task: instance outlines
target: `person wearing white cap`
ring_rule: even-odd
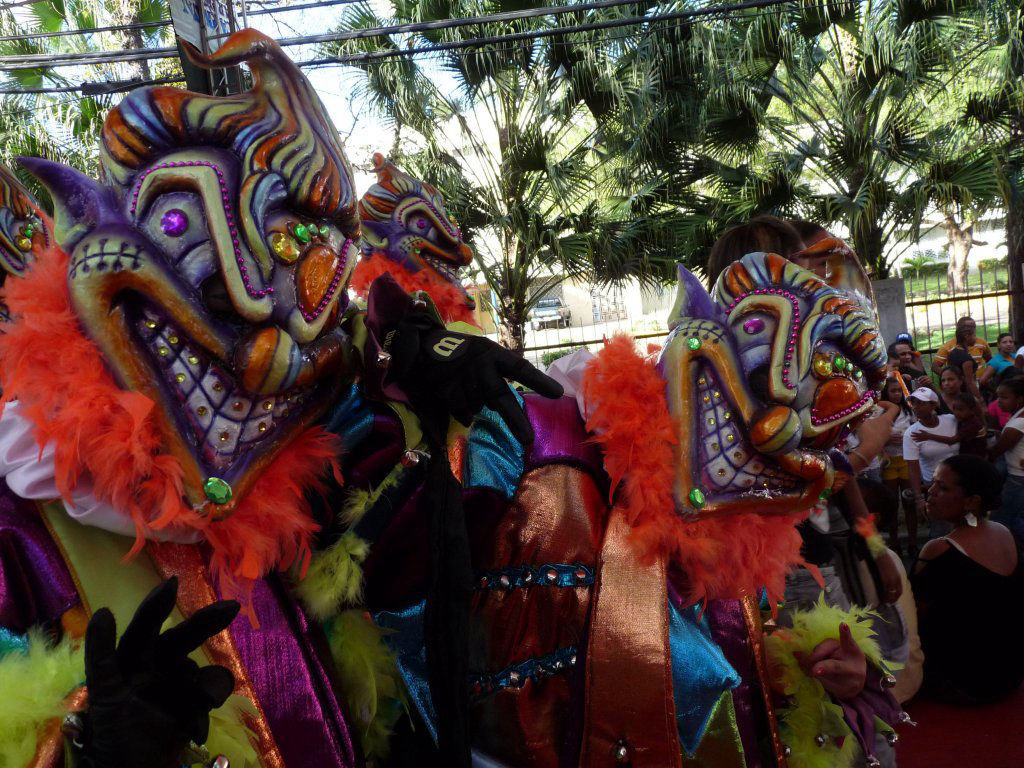
[[[926,508],[926,490],[932,481],[935,469],[942,460],[959,452],[959,442],[948,444],[932,440],[918,441],[914,439],[915,432],[925,432],[948,437],[956,436],[958,427],[955,417],[950,414],[937,414],[938,396],[931,388],[921,387],[910,394],[909,401],[918,421],[906,430],[903,437],[903,455],[908,467],[910,484],[915,496],[917,509],[922,510]],[[929,536],[943,535],[937,520],[929,523]]]

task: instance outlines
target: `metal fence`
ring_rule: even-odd
[[[958,317],[969,315],[977,321],[977,337],[994,345],[1000,334],[1012,330],[1007,265],[984,262],[979,266],[969,270],[965,286],[960,290],[951,289],[942,265],[930,265],[916,273],[906,269],[903,276],[906,304],[906,324],[918,350],[928,356],[951,337]],[[555,357],[585,346],[595,351],[612,335],[619,332],[627,333],[640,340],[649,339],[654,342],[667,334],[667,317],[676,292],[673,285],[639,299],[638,291],[626,292],[627,298],[615,297],[609,300],[606,292],[599,297],[595,288],[595,311],[577,312],[564,327],[526,328],[526,358],[543,369]],[[608,311],[601,311],[596,307],[609,307]],[[1024,339],[1018,339],[1017,344],[1024,344]]]
[[[906,300],[906,318],[908,330],[914,339],[915,347],[924,354],[931,354],[943,343],[953,337],[953,330],[959,317],[970,315],[977,322],[977,337],[994,345],[1000,334],[1012,331],[1010,311],[1010,292],[1008,286],[1008,269],[1006,265],[983,262],[979,267],[969,270],[965,286],[959,290],[951,288],[941,264],[932,266],[923,274],[905,270],[903,275]]]

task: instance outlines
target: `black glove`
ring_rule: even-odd
[[[484,337],[447,330],[423,302],[416,302],[398,286],[389,275],[384,275],[372,283],[369,295],[367,323],[387,361],[383,384],[396,383],[407,397],[419,417],[453,417],[467,426],[485,404],[502,417],[516,438],[526,445],[532,442],[534,431],[505,379],[521,383],[545,397],[556,398],[563,394],[562,386],[538,370],[519,355]]]
[[[209,734],[209,711],[222,705],[234,689],[234,676],[225,666],[200,666],[187,655],[229,625],[240,609],[236,601],[221,601],[203,608],[176,626],[160,634],[160,628],[174,608],[178,584],[175,577],[160,584],[142,601],[115,649],[116,623],[108,608],[98,609],[89,622],[85,642],[85,662],[88,708],[84,716],[83,747],[80,764],[92,768],[162,768],[179,765],[181,753],[190,740],[202,745]]]

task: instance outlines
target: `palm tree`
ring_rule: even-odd
[[[24,37],[34,32],[47,33],[94,29],[98,27],[142,24],[170,18],[166,0],[41,0],[26,7],[26,13],[15,16],[11,8],[0,12],[0,56],[43,56],[165,44],[173,38],[170,28],[165,26],[142,27],[127,30],[43,38]],[[17,155],[37,155],[60,161],[93,174],[98,172],[98,139],[104,117],[116,95],[82,95],[72,91],[67,93],[41,93],[7,94],[0,96],[0,161],[8,163]],[[7,89],[73,88],[83,81],[104,82],[151,78],[153,72],[147,62],[126,62],[82,66],[73,68],[40,66],[29,69],[8,69],[0,79],[0,86]],[[162,63],[162,75],[180,72],[175,62]],[[26,178],[44,200],[46,193]]]
[[[396,159],[437,186],[476,252],[478,265],[495,296],[502,342],[513,349],[524,349],[524,328],[531,306],[565,278],[580,278],[597,282],[617,282],[631,277],[646,281],[669,277],[671,260],[656,249],[642,248],[637,243],[652,238],[663,224],[658,216],[633,216],[607,194],[616,164],[604,151],[588,103],[598,98],[593,87],[582,93],[568,77],[560,60],[568,54],[563,40],[484,44],[427,57],[365,62],[365,94],[397,131],[393,156],[401,146],[399,135],[421,148]],[[382,51],[518,32],[545,23],[536,19],[529,22],[505,22],[403,37],[396,36],[331,45],[330,54]],[[354,8],[342,19],[343,30],[429,20],[436,3],[394,1],[391,18],[378,18],[367,5]],[[444,4],[444,17],[478,16],[495,10],[488,4],[468,0]],[[587,61],[598,81],[612,67],[603,50],[588,48]]]
[[[856,250],[877,275],[884,278],[899,254],[900,244],[919,216],[922,197],[910,188],[923,164],[932,158],[928,142],[930,103],[983,48],[955,6],[942,0],[836,0],[823,4],[812,2],[730,17],[713,25],[694,25],[662,42],[641,48],[637,67],[650,66],[649,61],[671,61],[679,37],[683,38],[684,95],[673,94],[679,78],[659,81],[645,95],[669,109],[662,124],[691,126],[683,152],[665,151],[656,140],[643,143],[647,166],[666,168],[675,182],[668,197],[703,241],[691,244],[698,249],[723,225],[762,212],[810,217],[823,224],[839,223],[846,229]],[[690,44],[703,55],[698,65],[687,51]],[[626,122],[620,131],[627,136],[632,127]],[[646,117],[652,107],[633,111]]]

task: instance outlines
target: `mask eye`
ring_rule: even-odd
[[[160,195],[148,207],[137,226],[165,256],[169,264],[175,266],[180,275],[195,287],[217,270],[217,261],[210,241],[207,223],[200,198],[194,193],[187,191],[175,191]]]

